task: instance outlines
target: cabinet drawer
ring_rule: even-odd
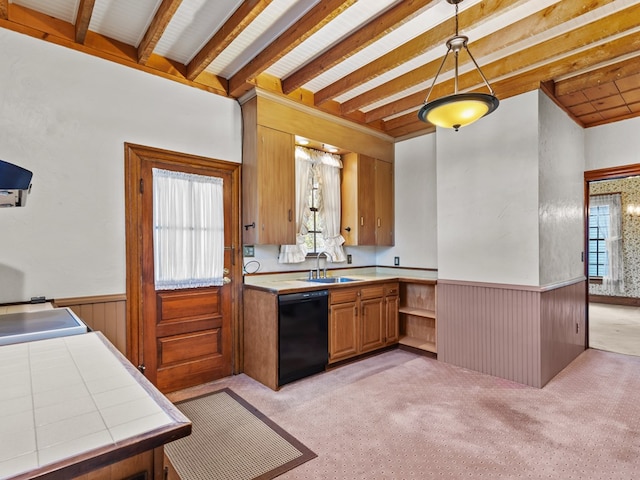
[[[382,298],[384,294],[385,289],[383,285],[376,285],[378,286],[365,287],[361,289],[361,299]]]
[[[330,304],[335,304],[352,302],[356,302],[358,295],[359,289],[338,289],[340,290],[330,291]]]
[[[385,287],[385,295],[391,296],[394,295],[398,295],[399,291],[399,286],[398,282],[393,284],[386,284]]]

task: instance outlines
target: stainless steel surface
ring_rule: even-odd
[[[347,282],[358,281],[355,279],[344,277],[321,277],[323,278],[301,279],[301,281],[317,283],[329,284],[338,283],[345,283]]]
[[[54,309],[32,312],[23,312],[0,315],[0,345],[12,344],[78,334],[86,333],[89,328],[68,308],[58,308]]]
[[[319,253],[318,252],[317,258],[316,275],[316,279],[320,279],[321,278],[320,271],[320,259],[323,254],[326,258],[325,259],[325,266],[323,270],[323,274],[322,277],[326,278],[326,262],[331,258],[329,254],[327,252],[323,251]]]

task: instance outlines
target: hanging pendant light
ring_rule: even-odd
[[[464,0],[446,0],[450,4],[455,5],[455,24],[456,34],[446,42],[447,50],[427,95],[424,106],[418,111],[418,116],[421,121],[427,122],[441,127],[452,128],[456,131],[461,127],[472,123],[495,110],[500,103],[494,92],[468,48],[468,37],[458,34],[458,4]],[[489,90],[490,94],[476,93],[458,93],[458,73],[459,53],[462,49],[466,50],[483,80]],[[454,54],[455,65],[454,76],[454,93],[429,102],[429,99],[438,77],[450,52]]]

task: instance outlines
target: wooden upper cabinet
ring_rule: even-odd
[[[380,160],[375,160],[375,197],[376,229],[376,245],[383,246],[390,246],[394,245],[394,164]]]
[[[343,155],[342,207],[341,232],[345,240],[345,245],[375,245],[386,246],[394,244],[394,194],[393,163],[380,160],[361,154],[350,153]]]
[[[244,115],[243,162],[243,244],[270,244],[275,245],[296,244],[295,200],[295,168],[294,135],[253,123],[250,115]]]

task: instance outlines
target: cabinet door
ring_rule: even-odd
[[[395,295],[391,294],[385,297],[386,319],[386,345],[398,343],[399,339],[399,297],[397,293]]]
[[[359,155],[358,162],[358,215],[357,219],[358,225],[358,245],[376,245],[376,215],[375,210],[376,192],[375,159],[364,155]]]
[[[376,245],[385,246],[394,246],[394,167],[393,163],[380,160],[375,160],[375,201],[376,223],[376,235],[375,237]]]
[[[330,314],[329,325],[330,329],[329,342],[329,363],[351,357],[358,353],[358,343],[357,302],[347,302],[349,303],[333,304],[330,308]]]
[[[257,235],[257,243],[278,245],[285,244],[295,244],[296,240],[295,203],[295,162],[294,139],[291,134],[258,125],[258,138],[258,185],[244,187],[248,188],[256,188],[258,193],[257,206],[259,212],[255,227]]]
[[[377,349],[384,346],[385,330],[385,310],[383,297],[377,297],[379,298],[361,299],[360,308],[361,313],[360,320],[360,347],[359,352],[362,353]]]

